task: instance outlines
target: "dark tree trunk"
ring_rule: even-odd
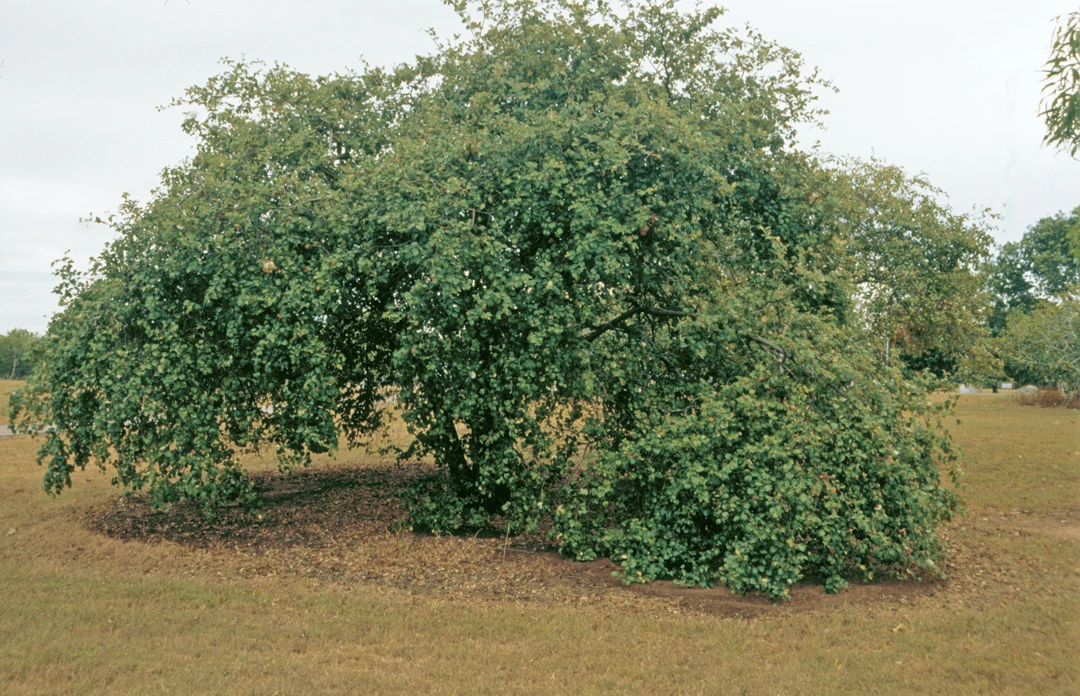
[[[463,446],[457,433],[455,421],[445,412],[441,419],[441,427],[446,444],[444,451],[452,485],[459,496],[466,496],[476,493],[478,473],[469,463]]]
[[[511,489],[504,484],[499,484],[482,496],[480,489],[479,471],[474,462],[470,462],[457,432],[455,423],[447,414],[440,419],[446,445],[444,449],[452,486],[459,497],[479,499],[484,511],[491,515],[501,513],[503,505],[511,498]]]

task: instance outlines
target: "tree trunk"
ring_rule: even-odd
[[[484,510],[490,515],[500,514],[503,506],[511,497],[511,489],[504,484],[498,484],[481,496],[479,470],[475,464],[469,461],[461,441],[457,434],[455,422],[447,414],[440,419],[446,445],[444,451],[452,485],[458,497],[471,497],[478,498]]]
[[[440,423],[445,441],[444,453],[452,484],[456,493],[460,496],[475,494],[478,476],[476,470],[470,466],[463,446],[456,430],[456,425],[453,418],[445,411]]]

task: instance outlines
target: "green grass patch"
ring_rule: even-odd
[[[961,398],[958,414],[961,424],[952,430],[964,449],[965,497],[973,513],[984,508],[995,510],[1027,510],[1038,512],[1077,510],[1080,490],[1080,412],[1074,409],[1025,407],[1019,405],[1014,394],[994,395],[966,395]]]

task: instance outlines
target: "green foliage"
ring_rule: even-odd
[[[1015,372],[1023,374],[1031,382],[1056,386],[1067,392],[1074,392],[1080,388],[1080,298],[1068,297],[1057,303],[1044,303],[1029,314],[1016,312],[1010,315],[1007,327],[1001,337],[999,349],[1015,367]]]
[[[1058,18],[1058,24],[1054,32],[1051,53],[1045,68],[1044,98],[1040,115],[1045,119],[1047,127],[1046,143],[1054,146],[1074,157],[1080,149],[1080,12],[1074,12]]]
[[[1080,228],[1080,207],[1067,215],[1063,212],[1040,220],[1026,231],[1020,243],[1020,248],[1026,277],[1031,278],[1031,293],[1038,298],[1053,298],[1067,293],[1080,283],[1080,255],[1075,245],[1076,236]]]
[[[1052,384],[1058,382],[1067,385],[1075,383],[1069,375],[1068,357],[1075,349],[1076,336],[1068,333],[1070,307],[1080,287],[1080,208],[1067,215],[1063,212],[1040,220],[1026,231],[1020,242],[1004,244],[987,278],[994,297],[994,307],[990,322],[991,330],[999,337],[994,350],[1005,360],[1005,374],[1024,383]]]
[[[10,330],[7,335],[0,335],[0,379],[7,379],[11,380],[24,379],[29,376],[40,359],[40,337],[36,334],[27,330],[18,328]]]
[[[189,91],[183,104],[204,108],[208,115],[186,121],[184,127],[200,141],[193,161],[165,171],[161,187],[146,207],[126,200],[114,228],[118,236],[82,275],[68,261],[59,268],[62,311],[49,325],[45,365],[11,403],[32,430],[55,424],[39,454],[47,466],[46,488],[55,492],[70,484],[70,471],[93,460],[116,467],[118,483],[137,489],[147,488],[155,505],[188,498],[208,504],[233,500],[252,503],[254,494],[233,453],[269,442],[289,463],[304,462],[312,454],[336,447],[339,421],[350,433],[365,432],[379,423],[373,405],[389,347],[384,340],[387,323],[380,317],[386,292],[369,259],[352,246],[350,210],[342,193],[342,160],[380,148],[381,74],[313,80],[280,68],[255,73],[246,65],[231,65],[225,74]]]
[[[1076,244],[1080,236],[1080,207],[1067,215],[1063,212],[1041,219],[1027,230],[1020,241],[1003,245],[989,275],[989,287],[994,296],[994,309],[990,324],[993,331],[999,334],[1004,328],[1010,312],[1030,313],[1042,302],[1067,293],[1080,283],[1080,247]]]
[[[846,338],[821,325],[819,333],[804,338],[799,362],[789,373],[747,351],[738,377],[713,388],[700,388],[697,407],[680,411],[664,406],[640,413],[641,425],[589,459],[570,500],[556,511],[556,529],[565,552],[585,560],[604,554],[621,563],[629,581],[644,581],[665,577],[690,585],[710,585],[718,581],[737,592],[759,590],[774,597],[787,596],[790,586],[805,576],[823,579],[829,592],[841,588],[852,575],[864,579],[908,569],[911,562],[932,570],[941,552],[932,530],[955,510],[956,497],[941,487],[932,453],[939,452],[947,464],[953,461],[952,449],[934,426],[940,410],[919,399],[895,369],[884,374],[879,382],[862,377],[877,366],[864,352],[851,361],[839,348],[851,346]]]
[[[986,348],[988,296],[983,289],[982,269],[990,259],[992,240],[987,216],[957,215],[939,201],[945,195],[921,177],[907,175],[902,169],[875,161],[848,160],[837,161],[833,177],[835,227],[851,260],[851,274],[854,287],[854,308],[869,332],[868,338],[887,352],[901,357],[908,366],[929,368],[941,374],[946,371],[971,380],[998,369]]]
[[[181,101],[204,112],[184,125],[199,141],[194,159],[170,170],[149,205],[125,204],[112,242],[86,276],[61,268],[63,311],[49,326],[47,361],[12,403],[23,430],[55,423],[41,450],[49,490],[65,487],[75,466],[113,465],[123,486],[149,489],[152,501],[257,502],[235,452],[270,443],[288,466],[336,446],[339,425],[353,441],[379,427],[383,399],[393,392],[416,440],[403,457],[431,455],[440,469],[410,493],[413,528],[450,533],[499,521],[518,531],[552,523],[562,551],[577,558],[612,555],[632,581],[665,577],[782,597],[800,576],[821,575],[835,591],[845,578],[932,564],[943,550],[934,529],[956,509],[955,495],[939,481],[939,466],[952,473],[955,456],[920,383],[887,366],[867,333],[877,320],[857,277],[874,253],[874,226],[891,229],[905,273],[880,282],[912,304],[917,273],[943,273],[940,296],[963,285],[983,242],[976,228],[921,199],[904,207],[912,183],[903,176],[873,192],[899,211],[868,226],[858,173],[894,175],[886,169],[835,171],[792,148],[796,126],[812,118],[816,76],[803,77],[800,56],[750,33],[713,30],[718,9],[679,13],[672,0],[628,4],[619,14],[592,2],[518,2],[456,6],[471,35],[397,70],[313,79],[286,70],[235,64]],[[911,312],[898,318],[886,302],[881,328],[907,327],[908,346],[962,345]],[[973,309],[957,305],[933,315],[933,322],[967,322]]]
[[[989,323],[990,329],[995,336],[1001,333],[1005,326],[1008,314],[1014,310],[1024,313],[1030,312],[1038,302],[1027,271],[1028,265],[1021,242],[1012,242],[1002,245],[994,262],[989,268],[987,275],[987,283],[993,296],[993,308]]]

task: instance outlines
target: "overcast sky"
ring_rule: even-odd
[[[82,266],[110,238],[106,228],[78,223],[79,218],[115,210],[124,191],[145,201],[162,168],[190,155],[193,143],[179,130],[181,112],[156,108],[219,71],[220,57],[276,60],[315,75],[359,67],[362,59],[377,65],[397,63],[434,49],[426,27],[448,36],[458,30],[455,15],[438,0],[365,1],[297,0],[0,0],[3,10],[0,26],[0,334],[16,326],[42,332],[55,308],[50,264],[68,251]],[[1080,162],[1041,147],[1043,129],[1038,117],[1041,69],[1048,53],[1054,17],[1077,8],[1065,0],[829,0],[740,0],[729,4],[725,24],[751,24],[767,37],[798,50],[841,90],[824,96],[827,130],[805,134],[808,145],[818,140],[824,152],[868,158],[873,155],[929,177],[959,212],[988,206],[1003,217],[996,235],[999,242],[1015,240],[1037,219],[1080,205]]]

